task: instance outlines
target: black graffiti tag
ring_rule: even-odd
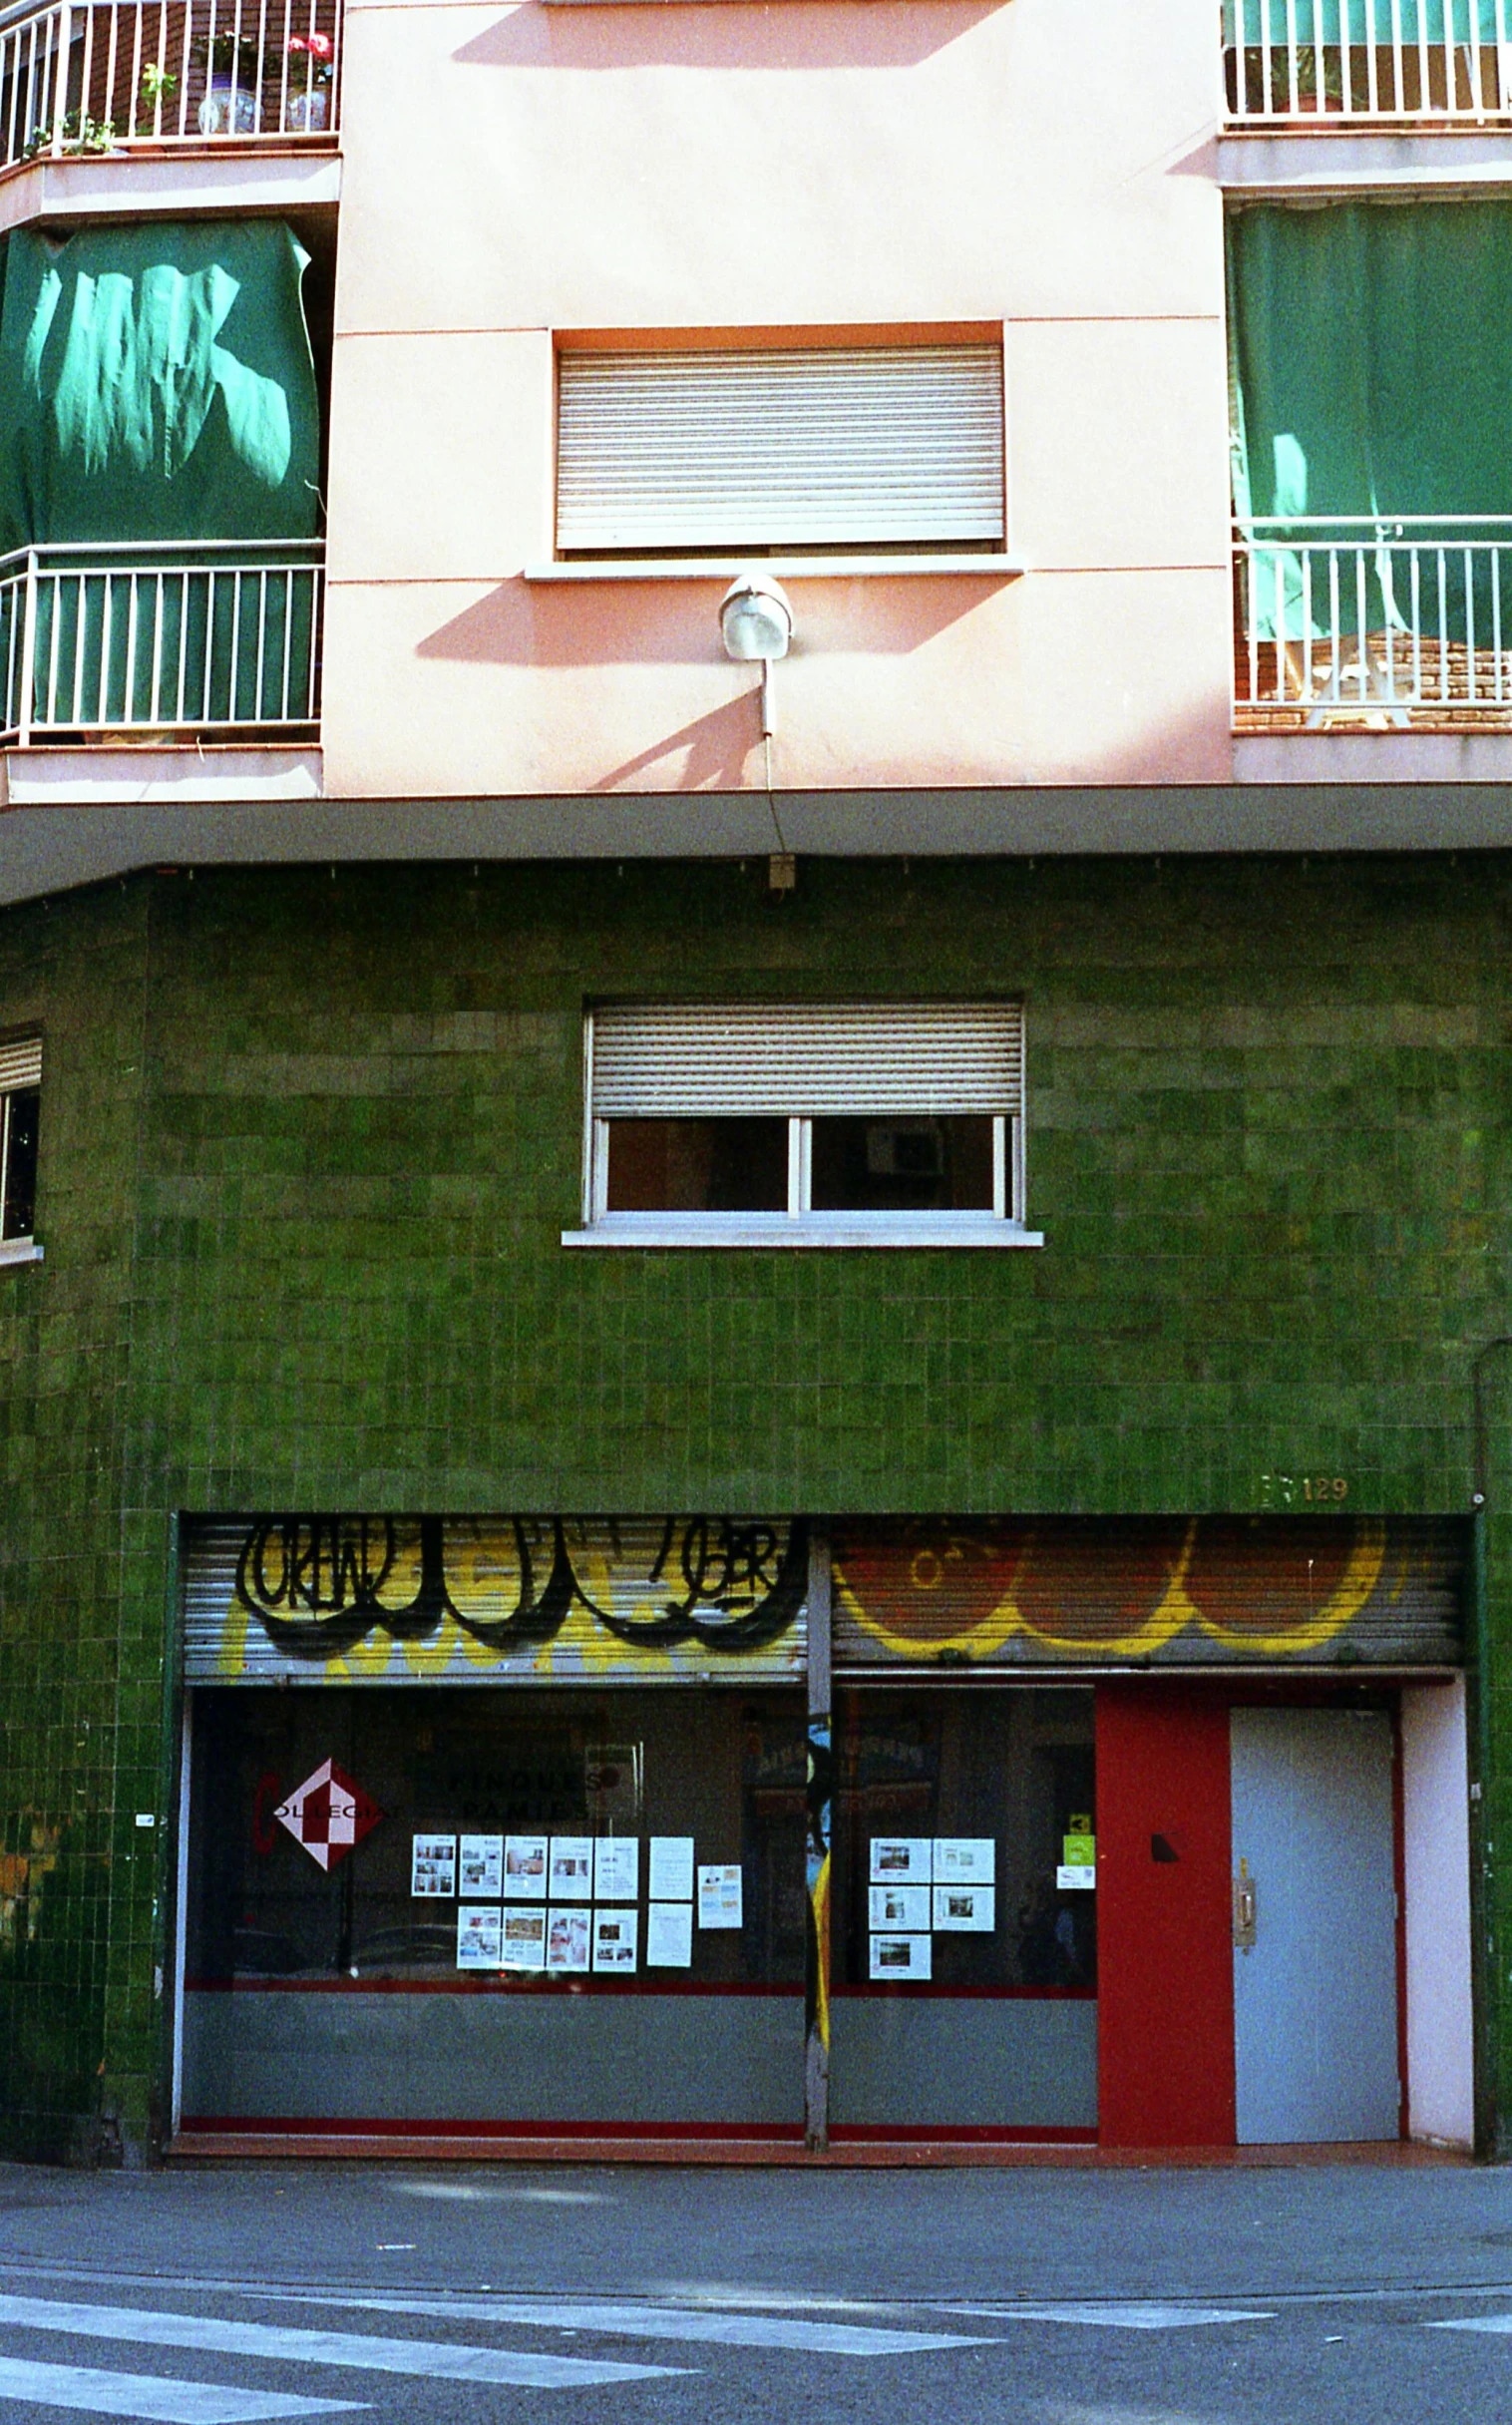
[[[519,1579],[516,1607],[500,1619],[482,1619],[468,1612],[466,1595],[448,1588],[448,1521],[311,1515],[261,1518],[251,1526],[237,1559],[236,1595],[279,1651],[313,1664],[344,1654],[376,1629],[404,1642],[432,1638],[448,1615],[477,1642],[502,1651],[546,1644],[556,1637],[575,1601],[623,1642],[661,1649],[692,1640],[730,1654],[750,1651],[778,1638],[802,1607],[807,1581],[806,1531],[798,1521],[786,1529],[759,1520],[668,1518],[647,1579],[648,1590],[666,1592],[655,1614],[641,1621],[597,1604],[574,1571],[563,1519],[542,1524],[510,1517]],[[389,1595],[409,1541],[418,1536],[418,1577],[411,1598],[400,1605]]]

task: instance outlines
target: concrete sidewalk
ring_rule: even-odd
[[[1410,2166],[1315,2162],[1248,2168],[869,2172],[314,2163],[182,2166],[140,2175],[0,2167],[0,2264],[218,2281],[243,2278],[414,2289],[573,2290],[612,2294],[930,2301],[944,2299],[1247,2299],[1512,2286],[1512,2170],[1453,2164]]]

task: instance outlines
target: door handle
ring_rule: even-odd
[[[1257,1883],[1249,1874],[1247,1860],[1242,1857],[1238,1874],[1233,1881],[1233,1940],[1235,1948],[1247,1954],[1255,1947],[1257,1940]]]

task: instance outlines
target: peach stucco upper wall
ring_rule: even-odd
[[[1211,0],[715,0],[705,5],[461,7],[442,0],[374,6],[348,0],[339,326],[353,330],[794,323],[1107,314],[1211,314],[1220,308],[1220,219],[1209,155],[1218,93],[1217,23]]]
[[[719,650],[716,584],[542,588],[521,575],[553,549],[553,337],[557,332],[1005,324],[1009,543],[1033,568],[1020,580],[878,578],[795,583],[796,653],[782,669],[778,775],[788,785],[1223,780],[1231,770],[1221,204],[1210,172],[1218,61],[1210,0],[715,0],[703,4],[458,7],[449,0],[348,1],[331,466],[325,733],[329,787],[339,793],[566,792],[757,783],[762,772],[741,670]]]

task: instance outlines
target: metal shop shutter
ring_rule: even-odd
[[[1464,1530],[1452,1520],[1337,1516],[1201,1517],[1197,1518],[938,1517],[899,1521],[848,1519],[834,1528],[836,1668],[853,1672],[965,1669],[1106,1672],[1128,1667],[1371,1670],[1445,1669],[1463,1663]]]
[[[565,552],[1002,540],[1004,533],[1002,354],[999,344],[835,349],[650,352],[562,351],[560,361],[557,546]]]
[[[324,1518],[286,1515],[189,1521],[182,1562],[185,1679],[191,1685],[432,1686],[662,1684],[788,1685],[805,1673],[808,1539],[801,1520],[634,1517]],[[357,1535],[364,1527],[380,1558],[394,1550],[382,1601],[400,1620],[390,1628],[379,1609],[357,1610],[350,1587],[364,1556]],[[536,1621],[514,1635],[497,1623],[518,1614],[524,1576],[508,1554],[521,1526],[532,1538],[530,1586]],[[661,1620],[690,1587],[689,1551],[699,1569],[698,1623],[669,1637]],[[304,1591],[287,1589],[289,1535],[303,1563]]]
[[[33,1037],[0,1044],[0,1093],[38,1086],[41,1082],[42,1062],[42,1047],[40,1038]]]
[[[600,1119],[712,1116],[762,1116],[1017,1114],[1024,1088],[1022,1012],[1019,1004],[955,1005],[608,1005],[591,1013],[588,1044],[592,1115]]]

